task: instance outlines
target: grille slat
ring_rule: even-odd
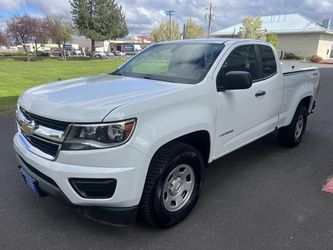
[[[56,144],[54,143],[48,142],[45,140],[40,139],[36,137],[26,135],[23,131],[21,131],[24,136],[29,142],[32,146],[49,155],[56,157],[60,146],[60,144]]]
[[[61,143],[41,138],[41,137],[35,135],[31,135],[26,133],[21,129],[21,132],[23,135],[32,146],[38,149],[42,152],[55,158],[56,158],[57,155],[61,145]],[[33,114],[20,107],[20,109],[24,116],[29,120],[33,120],[36,125],[44,126],[44,127],[60,131],[65,131],[67,127],[72,123],[68,122],[59,121],[43,117]]]
[[[65,129],[72,123],[68,122],[59,121],[43,117],[33,114],[25,110],[21,107],[21,110],[25,116],[34,120],[37,125],[45,126],[46,127],[61,131],[65,131]]]

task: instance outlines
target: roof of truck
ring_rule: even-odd
[[[248,41],[255,43],[266,43],[266,42],[258,40],[248,39],[230,38],[204,38],[200,39],[191,39],[177,40],[161,42],[164,43],[202,43],[219,44],[232,43]]]

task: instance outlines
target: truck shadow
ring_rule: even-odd
[[[223,180],[227,180],[245,170],[261,167],[259,163],[268,159],[272,156],[276,156],[277,152],[286,149],[280,146],[277,137],[277,132],[272,132],[272,133],[237,150],[228,154],[213,162],[209,166],[206,170],[205,191],[209,193],[210,189],[215,189],[218,185],[223,185]]]

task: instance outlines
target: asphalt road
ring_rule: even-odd
[[[201,200],[188,218],[176,227],[163,231],[152,228],[141,223],[128,227],[115,227],[107,226],[90,221],[79,215],[75,211],[51,197],[38,198],[26,187],[16,167],[12,147],[12,138],[15,132],[14,115],[0,116],[0,249],[7,249],[214,249],[333,249],[333,195],[321,191],[323,185],[328,177],[333,175],[333,69],[321,69],[322,79],[319,99],[316,113],[310,117],[306,134],[303,143],[296,149],[286,149],[279,146],[274,133],[239,150],[215,162],[208,168]]]

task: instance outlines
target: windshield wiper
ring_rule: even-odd
[[[114,75],[123,76],[123,74],[118,71],[120,70],[117,70],[109,74]]]
[[[171,82],[177,83],[177,81],[169,79],[165,79],[164,77],[152,75],[144,75],[140,77],[140,78],[152,80],[162,81]]]

